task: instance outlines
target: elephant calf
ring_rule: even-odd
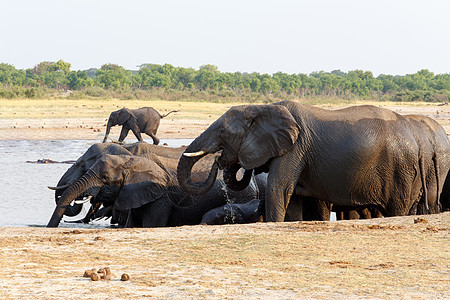
[[[209,211],[204,215],[202,219],[201,224],[211,225],[234,224],[239,224],[261,222],[263,221],[264,209],[264,201],[259,199],[254,199],[245,203],[228,203],[220,207],[213,209]]]
[[[141,133],[145,133],[153,139],[153,144],[158,145],[160,140],[156,137],[156,133],[160,124],[160,120],[170,114],[178,111],[171,111],[163,115],[159,114],[156,110],[150,107],[144,107],[137,109],[131,109],[125,108],[112,112],[109,117],[106,132],[102,143],[106,142],[112,126],[121,125],[122,128],[118,142],[121,142],[125,139],[129,131],[131,130],[139,141],[143,141]]]

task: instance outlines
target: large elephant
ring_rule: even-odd
[[[149,158],[153,154],[175,160],[179,159],[186,147],[181,147],[175,148],[153,145],[143,142],[138,142],[131,144],[121,145],[114,143],[97,143],[89,147],[87,151],[65,172],[58,182],[56,187],[48,187],[51,189],[55,190],[55,199],[56,203],[66,189],[83,175],[100,158],[105,154],[118,155],[136,155]],[[82,204],[74,204],[67,207],[65,211],[65,215],[70,216],[78,215],[81,211],[83,206]],[[204,160],[202,160],[203,165],[199,165],[199,167],[196,171],[201,168],[206,169],[211,166],[213,160],[208,157]]]
[[[243,203],[259,197],[259,191],[256,183],[252,180],[247,188],[239,192],[234,192],[225,188],[225,184],[218,179],[211,190],[203,195],[194,197],[184,192],[178,185],[176,178],[176,168],[169,168],[156,154],[152,159],[130,155],[112,155],[106,154],[101,157],[85,174],[64,191],[47,226],[52,227],[57,227],[63,215],[66,208],[73,200],[83,196],[93,196],[93,205],[101,203],[106,207],[113,205],[114,209],[127,212],[127,219],[124,227],[148,227],[171,226],[199,224],[203,216],[207,211],[230,202],[237,203]],[[205,178],[200,173],[196,172],[193,177],[195,182]],[[181,203],[183,207],[174,205],[174,203]]]
[[[330,111],[297,103],[292,101],[283,101],[278,103],[266,105],[247,105],[232,107],[188,146],[178,165],[178,180],[183,189],[190,194],[199,195],[209,190],[214,182],[214,172],[210,173],[207,180],[200,184],[193,184],[190,177],[192,166],[204,155],[221,151],[220,157],[215,164],[224,169],[224,177],[228,186],[234,189],[242,188],[247,183],[236,180],[233,172],[241,167],[248,173],[269,172],[265,200],[267,221],[283,221],[292,195],[304,198],[320,200],[340,206],[359,209],[365,207],[376,207],[384,216],[407,215],[420,198],[422,185],[418,164],[419,146],[414,134],[414,129],[408,118],[386,109],[366,105]]]
[[[443,191],[444,188],[449,188],[444,185],[450,166],[450,144],[445,131],[436,121],[426,116],[420,115],[407,115],[414,128],[414,133],[419,147],[418,162],[422,179],[422,196],[417,206],[416,214],[439,213],[442,209],[442,202],[448,201],[448,196]],[[447,199],[441,199],[446,197]]]
[[[143,141],[141,133],[145,133],[153,139],[153,144],[158,145],[159,143],[159,139],[156,134],[160,124],[160,120],[170,114],[178,111],[171,111],[166,114],[162,115],[154,109],[150,107],[145,107],[137,109],[123,108],[113,112],[109,115],[105,136],[102,142],[106,142],[112,126],[121,125],[122,127],[118,142],[122,142],[127,136],[129,131],[131,130],[139,141]]]

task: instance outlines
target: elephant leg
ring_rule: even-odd
[[[164,227],[168,226],[170,214],[171,214],[171,206],[169,203],[170,200],[165,196],[155,201],[148,203],[144,205],[139,208],[137,208],[140,212],[142,220],[142,227],[146,228],[151,227]]]
[[[128,134],[129,130],[129,128],[126,128],[124,125],[121,130],[120,137],[119,135],[119,140],[117,141],[121,142],[125,139]]]
[[[296,163],[299,159],[295,159],[296,151],[292,151],[285,154],[284,156],[275,158],[271,161],[269,168],[269,174],[267,180],[267,185],[265,199],[266,221],[269,222],[284,222],[286,211],[298,180],[300,172],[304,166],[304,162]]]
[[[142,224],[142,220],[141,215],[139,211],[135,209],[129,209],[127,219],[124,226],[126,228],[130,228],[143,227]]]
[[[346,212],[347,214],[347,219],[350,220],[355,220],[360,219],[362,218],[360,212],[364,211],[362,210],[350,210]],[[365,219],[364,217],[363,219]]]
[[[370,208],[369,209],[371,217],[372,218],[382,218],[383,216],[383,215],[379,209],[374,207]]]
[[[365,209],[360,210],[359,215],[361,220],[362,219],[370,219],[372,218],[370,210],[367,208],[363,208]]]
[[[310,197],[303,197],[303,221],[329,221],[331,212],[331,205],[324,201]]]
[[[340,210],[342,211],[338,211],[334,212],[336,213],[336,219],[339,220],[345,220],[345,218],[344,211]]]
[[[287,208],[284,221],[303,221],[303,201],[300,196],[293,194],[291,197],[290,201]]]
[[[155,134],[151,133],[149,134],[148,135],[152,138],[153,142],[154,145],[158,145],[160,141],[160,140]]]
[[[135,128],[133,128],[131,129],[137,139],[137,140],[142,142],[143,140],[143,139],[139,130]]]

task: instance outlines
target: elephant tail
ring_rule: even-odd
[[[422,196],[424,208],[425,211],[421,212],[424,213],[428,213],[429,207],[428,203],[428,199],[427,186],[425,173],[424,166],[423,158],[421,156],[419,159],[419,168],[422,184],[422,189],[423,191]]]
[[[442,210],[442,206],[440,202],[440,193],[439,189],[440,183],[440,171],[436,156],[433,156],[434,169],[436,178],[436,206],[437,212],[440,212]]]
[[[167,116],[172,113],[178,112],[178,110],[174,110],[167,113],[168,114],[160,115],[161,118],[163,118]]]

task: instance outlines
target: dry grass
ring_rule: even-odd
[[[234,105],[240,105],[235,103],[228,103],[224,104],[220,103],[198,102],[173,101],[153,100],[75,100],[61,99],[41,100],[19,99],[0,99],[0,118],[5,119],[22,119],[20,118],[34,119],[49,118],[47,119],[68,118],[107,118],[111,112],[123,107],[134,108],[149,106],[154,108],[162,114],[172,110],[179,110],[180,112],[170,118],[199,119],[203,120],[213,118],[215,119],[221,115],[229,108]]]
[[[123,107],[136,108],[148,106],[152,107],[161,112],[162,114],[171,110],[180,110],[179,114],[173,116],[173,118],[182,118],[206,120],[211,118],[216,119],[232,106],[237,105],[242,105],[242,103],[222,103],[179,101],[157,100],[120,100],[116,99],[102,100],[94,100],[82,99],[78,100],[60,99],[49,99],[45,100],[33,99],[0,99],[0,119],[15,119],[28,118],[32,119],[47,118],[107,118],[112,111],[119,109]],[[413,107],[436,108],[436,103],[432,103],[416,102],[412,103],[390,102],[367,101],[357,100],[332,100],[326,101],[322,100],[317,102],[311,101],[305,101],[304,103],[330,109],[334,109],[354,105],[361,105],[365,104],[386,107]]]
[[[450,212],[436,215],[421,216],[425,221],[416,223],[413,216],[353,221],[321,222],[263,223],[243,225],[205,226],[186,226],[174,228],[134,229],[90,229],[0,228],[0,298],[21,298],[46,299],[50,298],[81,299],[131,299],[147,297],[186,299],[287,299],[310,298],[328,299],[343,298],[394,298],[403,299],[450,298],[449,246]],[[85,269],[110,266],[113,273],[113,280],[108,282],[94,282],[82,277]],[[130,282],[122,282],[118,279],[123,272],[131,276]]]

